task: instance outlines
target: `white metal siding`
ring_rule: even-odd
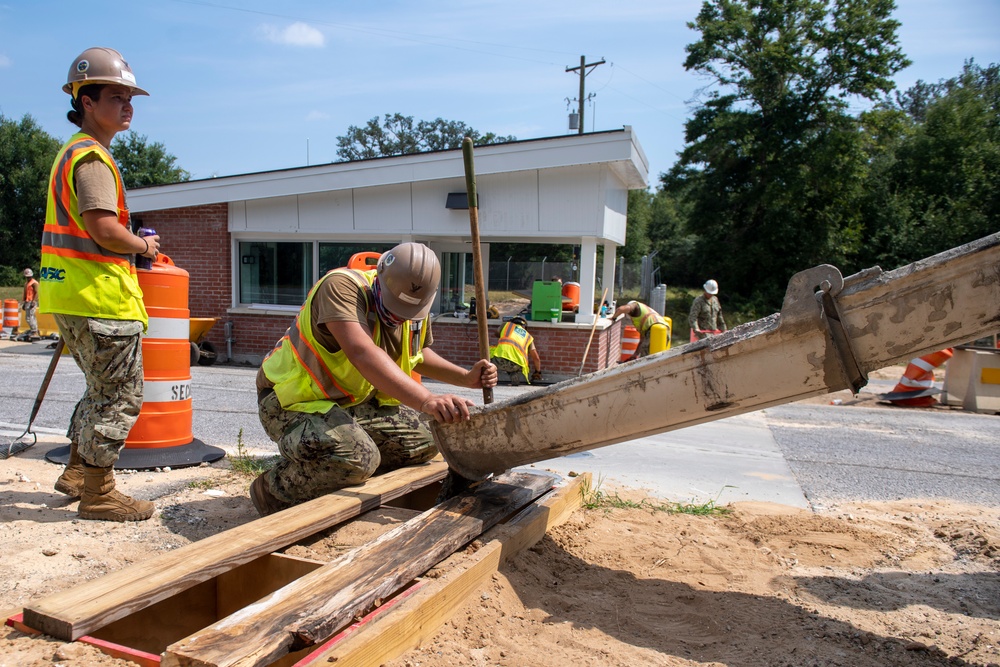
[[[600,165],[584,165],[580,166],[546,170],[539,173],[539,232],[550,235],[588,235],[601,236],[600,203],[601,174]]]
[[[353,190],[298,195],[298,230],[304,232],[329,233],[352,233],[354,229]]]
[[[357,189],[354,193],[354,230],[360,232],[398,232],[408,233],[413,231],[413,218],[409,183],[399,184]]]

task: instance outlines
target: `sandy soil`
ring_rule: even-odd
[[[611,507],[579,511],[494,576],[431,641],[390,663],[390,667],[441,667],[459,665],[668,665],[813,666],[1000,665],[1000,509],[917,499],[884,504],[843,504],[817,513],[764,503],[738,503],[724,516],[700,516]],[[51,489],[60,469],[42,458],[48,445],[40,445],[0,464],[0,610],[17,611],[30,601],[257,518],[246,493],[250,480],[232,473],[226,461],[203,467],[119,475],[123,491],[155,501],[158,510],[152,520],[132,525],[79,521],[72,503]],[[0,667],[129,665],[85,645],[29,636],[5,626],[0,632]],[[329,559],[348,545],[372,538],[373,525],[405,521],[406,513],[387,511],[341,530],[335,539],[306,541],[288,551],[304,557]],[[634,491],[620,490],[622,497],[641,499]]]

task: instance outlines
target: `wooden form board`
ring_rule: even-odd
[[[404,468],[371,478],[362,486],[341,490],[207,538],[65,591],[48,596],[24,608],[24,624],[65,641],[75,640],[113,622],[248,562],[415,490],[442,480],[448,471],[445,462],[434,461],[429,464]]]
[[[461,547],[552,488],[554,476],[514,471],[485,482],[475,490],[445,501],[367,544],[357,548],[213,625],[168,647],[162,658],[163,666],[243,667],[268,665],[290,653],[323,641],[354,618],[376,606]]]
[[[445,562],[445,573],[439,578],[430,580],[391,610],[339,640],[321,648],[296,663],[295,667],[317,667],[334,664],[338,667],[368,667],[390,661],[433,637],[438,630],[501,565],[540,540],[547,530],[564,522],[583,502],[582,491],[589,487],[592,476],[588,473],[575,478],[569,483],[525,509],[510,521],[491,530],[482,537],[483,546],[472,555],[456,554]]]

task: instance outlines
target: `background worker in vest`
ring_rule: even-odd
[[[26,281],[23,292],[21,307],[24,311],[27,325],[29,330],[28,335],[29,339],[40,339],[37,322],[38,292],[38,282],[34,279],[32,269],[26,268],[23,273]]]
[[[293,324],[263,363],[257,377],[259,418],[269,437],[277,443],[283,460],[253,481],[249,492],[255,508],[263,516],[351,485],[361,484],[373,474],[427,461],[437,454],[431,429],[422,414],[445,423],[468,419],[471,401],[457,395],[435,392],[412,378],[411,371],[439,381],[470,388],[495,387],[497,380],[496,366],[483,359],[467,371],[434,353],[429,314],[440,284],[440,265],[433,251],[420,243],[404,243],[382,254],[374,271],[339,269],[328,272],[311,289]]]
[[[523,374],[526,382],[531,383],[540,381],[542,377],[540,356],[535,346],[533,337],[527,330],[527,322],[523,317],[517,316],[501,326],[498,333],[499,341],[497,345],[490,348],[491,361],[499,371],[507,372],[511,385],[518,385],[517,374]],[[530,366],[535,370],[529,371],[529,358]]]
[[[612,319],[616,320],[623,315],[628,315],[632,320],[633,325],[640,334],[640,341],[635,352],[627,361],[631,361],[650,355],[650,340],[654,327],[662,327],[666,344],[665,350],[669,348],[670,336],[670,327],[667,320],[646,304],[633,300],[616,308]]]
[[[703,294],[696,297],[692,304],[689,315],[689,323],[691,330],[691,342],[703,339],[712,335],[716,335],[727,330],[727,326],[722,315],[721,305],[717,296],[719,290],[718,283],[713,279],[708,279],[703,286]]]
[[[140,238],[132,234],[123,181],[109,149],[114,136],[132,125],[132,96],[149,94],[137,86],[133,72],[120,53],[110,48],[89,48],[73,61],[63,90],[72,96],[68,120],[81,129],[57,153],[48,190],[48,202],[41,249],[40,311],[53,314],[62,338],[84,375],[86,388],[74,411],[67,434],[71,442],[69,462],[54,488],[80,500],[78,512],[82,519],[125,521],[149,519],[156,507],[151,502],[134,499],[115,490],[113,466],[141,409],[143,378],[140,338],[148,323],[134,264],[136,254],[155,259],[159,248],[158,236]]]

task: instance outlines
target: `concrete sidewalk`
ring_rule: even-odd
[[[561,474],[591,472],[595,482],[644,489],[654,496],[675,501],[700,504],[713,500],[720,504],[736,501],[752,500],[767,501],[805,508],[810,505],[790,469],[761,412],[755,412],[537,463],[535,467],[553,470]]]

